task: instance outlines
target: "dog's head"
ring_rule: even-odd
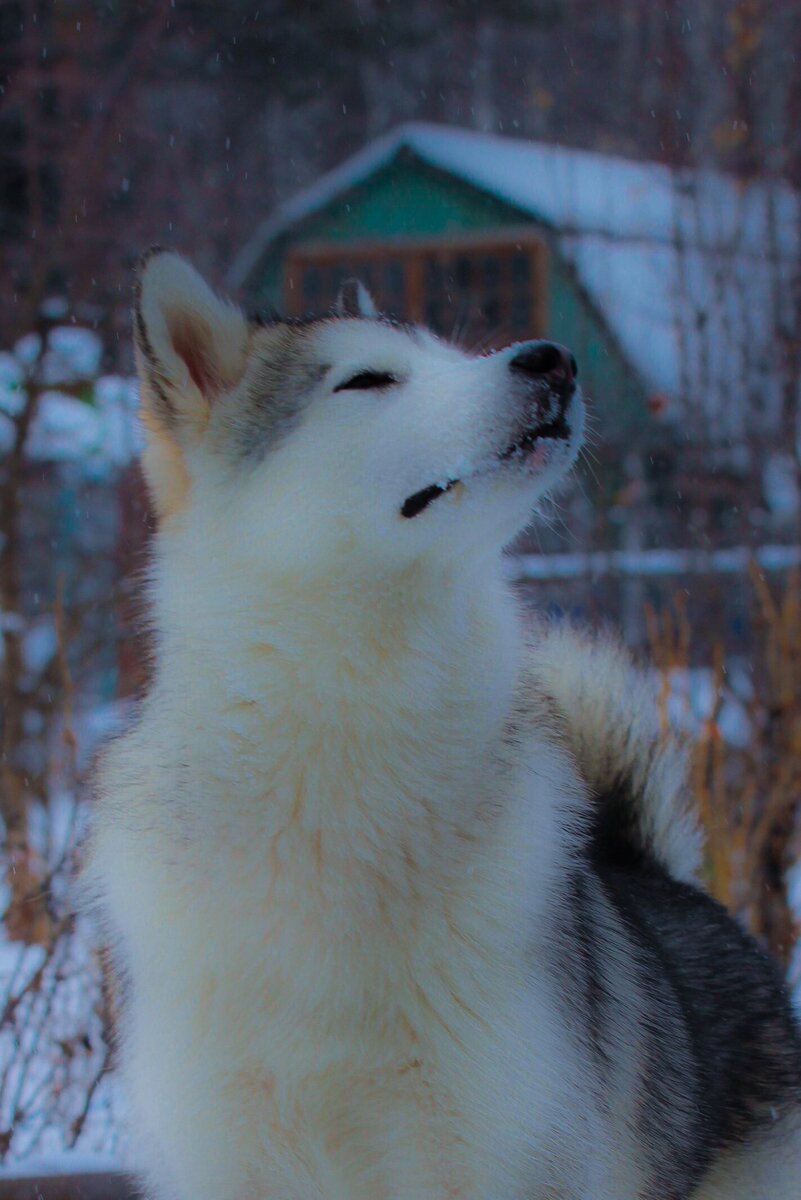
[[[173,253],[154,251],[143,260],[136,289],[135,330],[147,441],[144,464],[158,515],[166,528],[192,526],[195,535],[210,521],[224,538],[238,539],[244,553],[269,563],[271,570],[294,569],[349,553],[377,564],[403,566],[425,556],[454,560],[480,548],[497,550],[525,525],[540,496],[555,485],[575,459],[582,437],[583,405],[575,385],[576,365],[568,351],[552,343],[528,342],[485,356],[470,355],[423,330],[380,319],[361,285],[346,285],[335,313],[317,320],[255,322],[213,293],[191,266]]]

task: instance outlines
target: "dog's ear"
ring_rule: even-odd
[[[217,296],[189,263],[175,253],[153,249],[141,260],[135,287],[134,328],[137,363],[141,385],[142,418],[147,435],[143,464],[159,518],[175,511],[186,494],[190,483],[184,450],[205,430],[215,400],[239,381],[245,368],[249,324],[243,313],[231,303]]]
[[[340,290],[334,307],[334,311],[338,317],[365,318],[371,319],[378,317],[378,311],[369,292],[362,282],[356,279],[350,279],[344,282]]]
[[[217,296],[189,263],[175,253],[154,249],[142,258],[137,277],[135,295],[134,328],[138,367],[142,385],[143,403],[151,416],[178,440],[205,427],[214,399],[237,383],[244,370],[249,325],[243,313],[231,303]]]

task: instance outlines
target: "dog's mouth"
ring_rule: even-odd
[[[527,430],[503,451],[492,458],[491,468],[500,463],[517,461],[522,462],[541,449],[544,443],[570,440],[571,429],[562,410],[555,419]],[[403,518],[412,519],[419,515],[435,501],[463,481],[464,477],[450,479],[445,482],[432,484],[407,497],[400,510]],[[470,474],[485,473],[486,468]]]
[[[411,519],[419,515],[435,500],[440,496],[445,494],[461,480],[454,479],[442,484],[432,484],[408,497],[404,502],[401,508],[401,514],[404,518]]]

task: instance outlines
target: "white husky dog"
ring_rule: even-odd
[[[552,343],[530,342],[481,358],[375,315],[362,288],[347,287],[337,313],[314,321],[251,323],[174,254],[153,251],[141,267],[135,319],[147,446],[143,462],[159,520],[150,587],[156,637],[154,681],[136,723],[103,754],[86,880],[114,953],[123,997],[121,1058],[150,1194],[164,1200],[716,1200],[799,1197],[799,1043],[776,970],[694,882],[699,839],[685,810],[681,753],[660,735],[651,691],[614,647],[543,627],[525,654],[518,611],[503,577],[501,550],[577,456],[584,413],[570,353]]]

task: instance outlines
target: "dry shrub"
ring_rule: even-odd
[[[713,643],[710,698],[703,713],[691,712],[692,698],[687,694],[678,702],[687,708],[685,724],[693,723],[692,778],[707,839],[706,880],[713,894],[740,918],[787,970],[800,930],[790,901],[788,876],[799,849],[799,798],[801,794],[801,596],[798,572],[791,573],[782,584],[771,586],[756,565],[749,571],[752,600],[752,648],[746,689],[734,679],[732,659],[723,640]],[[676,717],[675,682],[679,673],[692,671],[693,635],[683,597],[677,597],[671,611],[647,613],[651,653],[661,674],[663,720],[667,723]],[[737,707],[742,735],[733,741],[726,738],[724,716],[728,705]]]
[[[78,767],[71,678],[63,602],[60,590],[55,614],[58,637],[57,665],[60,678],[60,719],[43,791],[51,803],[29,800],[21,833],[14,846],[0,846],[0,868],[10,883],[5,890],[4,936],[0,938],[0,1165],[37,1153],[51,1154],[67,1148],[109,1149],[115,1136],[113,1102],[108,1086],[110,997],[104,963],[83,921],[75,917],[73,888],[81,833],[83,781]]]

